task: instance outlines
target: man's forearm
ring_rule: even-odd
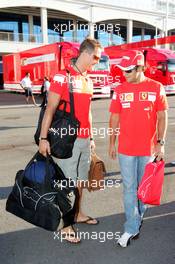
[[[43,118],[41,130],[40,137],[45,138],[47,138],[48,132],[49,129],[53,118],[53,114],[55,113],[50,112],[47,108],[46,111],[44,115],[44,118]]]
[[[119,127],[119,115],[117,114],[111,114],[110,121],[109,120],[110,135],[110,144],[111,146],[115,145],[117,135],[117,131]]]
[[[92,123],[92,113],[90,108],[89,115],[89,119],[90,129],[89,133],[90,131],[90,138],[93,138],[93,134]]]
[[[157,130],[157,139],[165,139],[166,135],[168,120],[167,115],[167,111],[162,111],[158,113],[158,117]]]
[[[40,137],[46,138],[54,115],[58,105],[59,105],[60,97],[60,96],[51,92],[50,92],[48,100],[48,102],[44,116],[42,123],[42,124],[41,130]]]

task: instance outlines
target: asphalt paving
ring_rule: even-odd
[[[166,144],[166,152],[165,159],[166,163],[164,184],[161,205],[149,207],[144,218],[144,223],[138,240],[132,241],[131,245],[125,249],[118,246],[116,242],[118,237],[122,234],[123,228],[124,218],[122,198],[122,183],[118,161],[113,161],[108,158],[108,138],[105,133],[108,126],[109,115],[108,111],[110,100],[108,99],[96,100],[92,102],[93,119],[93,123],[100,133],[95,138],[97,154],[104,160],[107,169],[106,182],[110,179],[117,183],[103,190],[89,193],[86,189],[84,192],[83,207],[86,213],[91,216],[96,217],[100,220],[100,224],[96,226],[81,224],[76,225],[83,241],[77,245],[73,245],[64,241],[61,242],[59,233],[50,232],[36,227],[5,211],[6,200],[13,186],[16,172],[24,167],[37,150],[33,137],[35,130],[40,108],[25,104],[25,99],[22,95],[14,94],[1,93],[0,94],[0,212],[0,263],[9,264],[81,264],[175,264],[175,166],[171,166],[171,161],[175,159],[175,96],[168,97],[169,105],[169,121]]]

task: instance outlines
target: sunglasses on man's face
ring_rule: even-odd
[[[132,71],[137,69],[137,66],[132,69],[130,70],[126,70],[123,72],[127,73],[131,73]]]
[[[93,59],[96,60],[100,60],[100,57],[96,55],[93,55]]]

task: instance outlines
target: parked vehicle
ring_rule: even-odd
[[[26,72],[30,72],[31,79],[33,84],[33,93],[37,94],[41,93],[41,87],[43,82],[44,76],[48,76],[52,80],[55,74],[64,69],[71,63],[71,60],[75,59],[78,55],[79,48],[80,44],[76,43],[66,42],[61,42],[47,45],[16,53],[3,56],[4,80],[4,89],[10,91],[23,92],[20,83],[21,79],[25,76]],[[110,86],[108,83],[108,76],[110,72],[109,64],[109,60],[108,56],[104,53],[102,53],[102,56],[98,64],[94,67],[93,71],[88,73],[94,84],[94,97],[97,98],[106,97],[110,97]]]
[[[169,94],[175,94],[175,56],[174,52],[168,49],[153,48],[149,47],[144,47],[144,43],[148,45],[148,41],[144,41],[142,42],[126,44],[119,46],[113,46],[105,48],[105,52],[109,55],[110,61],[110,73],[112,77],[112,90],[126,79],[125,78],[122,72],[116,65],[119,63],[126,51],[133,49],[141,50],[145,56],[145,64],[146,68],[145,73],[146,76],[160,82],[164,85],[166,93]]]

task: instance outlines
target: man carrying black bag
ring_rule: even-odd
[[[80,46],[79,55],[75,63],[63,71],[56,75],[55,75],[50,87],[47,107],[44,116],[41,129],[39,148],[39,152],[45,156],[51,153],[50,144],[48,140],[48,132],[55,112],[58,107],[60,100],[64,100],[70,103],[69,96],[69,81],[71,81],[73,86],[73,90],[75,113],[75,117],[80,121],[80,127],[78,131],[77,138],[74,144],[72,157],[65,159],[59,159],[58,163],[67,178],[71,178],[73,180],[79,191],[79,207],[77,211],[77,215],[75,221],[78,223],[84,223],[92,225],[98,224],[98,220],[92,218],[87,216],[83,213],[81,208],[82,194],[82,186],[81,181],[88,181],[88,174],[90,163],[90,152],[91,148],[95,148],[92,132],[92,122],[91,109],[90,105],[93,92],[93,88],[92,81],[87,76],[87,70],[92,70],[93,65],[99,62],[101,55],[102,48],[98,40],[86,38]],[[64,235],[64,239],[72,243],[77,243],[81,241],[76,235],[72,226],[70,226],[61,230]],[[64,137],[65,133],[76,133],[73,131],[65,131],[59,131]],[[71,80],[68,80],[66,70],[70,71]],[[70,106],[68,103],[66,107],[66,112],[70,112]]]

